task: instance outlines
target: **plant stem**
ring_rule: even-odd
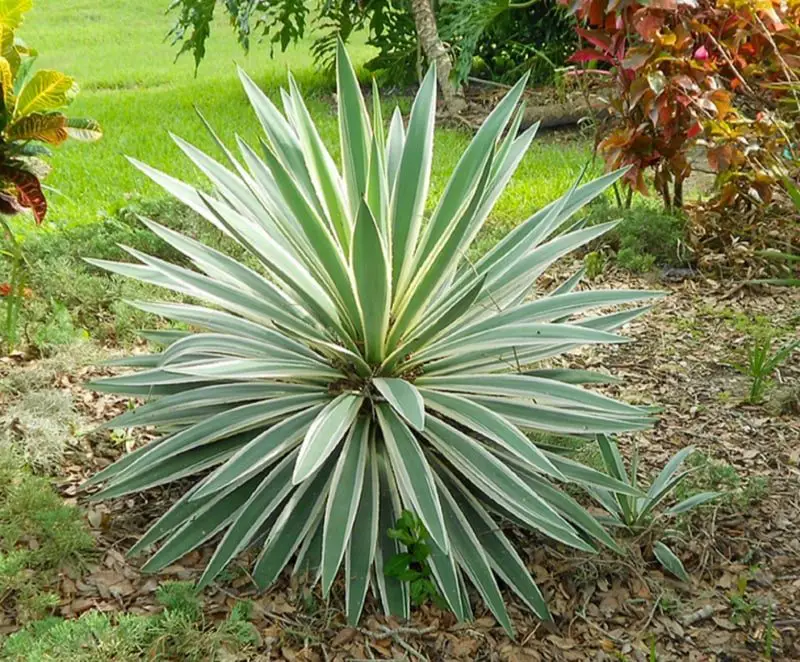
[[[22,261],[22,249],[6,219],[0,216],[0,227],[10,246],[11,262],[10,290],[6,298],[6,313],[5,330],[7,350],[9,354],[14,351],[16,340],[16,330],[19,307],[23,292],[22,273],[21,265]]]

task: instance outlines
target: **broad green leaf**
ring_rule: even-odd
[[[453,549],[461,565],[499,622],[510,636],[514,637],[514,629],[509,618],[498,586],[480,542],[465,516],[439,478],[438,484],[439,490],[442,495],[442,505],[448,531],[453,543]]]
[[[60,72],[53,70],[39,70],[31,77],[22,89],[17,99],[17,103],[14,112],[14,117],[22,117],[38,112],[45,112],[57,110],[69,104],[77,93],[78,89],[74,79]]]
[[[293,477],[293,483],[298,484],[304,481],[310,476],[326,461],[353,424],[364,399],[364,397],[348,393],[343,393],[330,402],[317,416],[306,434],[299,453]]]
[[[358,623],[363,607],[369,582],[370,568],[375,558],[376,546],[378,534],[379,504],[379,489],[378,467],[374,439],[370,439],[363,484],[353,529],[360,534],[350,536],[345,558],[346,578],[346,607],[348,622],[353,625]]]
[[[424,430],[425,416],[423,399],[416,387],[406,380],[394,378],[374,378],[373,383],[379,392],[399,415],[417,431]]]
[[[402,512],[400,497],[391,468],[391,464],[384,451],[376,444],[375,451],[378,478],[379,498],[377,545],[375,559],[375,585],[385,614],[408,619],[410,610],[408,584],[386,574],[384,569],[396,556],[404,551],[402,545],[388,534],[389,529],[394,528]]]
[[[322,580],[323,592],[326,596],[330,590],[339,568],[358,513],[365,473],[370,433],[370,420],[361,416],[351,428],[333,474],[331,489],[325,510],[322,549]]]
[[[364,352],[367,362],[378,363],[384,358],[384,344],[389,323],[390,304],[391,268],[387,251],[374,217],[366,203],[362,200],[359,207],[353,238],[351,266],[354,274],[361,313],[365,347]]]
[[[431,470],[420,445],[413,434],[391,407],[381,404],[376,407],[378,419],[392,468],[404,501],[413,505],[415,512],[423,522],[431,537],[446,554],[449,550],[449,544],[443,522],[441,509]]]
[[[371,139],[368,116],[359,83],[342,41],[337,39],[336,62],[339,127],[344,178],[347,186],[351,215],[354,219],[359,212],[359,208],[366,192],[370,157],[369,154]]]
[[[397,168],[396,183],[392,189],[392,290],[395,301],[402,290],[398,290],[398,284],[407,281],[421,227],[424,208],[428,192],[432,159],[436,103],[436,71],[432,65],[425,77],[413,104],[401,157]],[[390,155],[396,139],[390,128]],[[391,184],[394,165],[390,157],[388,165]]]
[[[235,518],[229,529],[218,545],[202,576],[198,582],[198,589],[205,587],[225,568],[232,559],[252,542],[264,523],[278,514],[276,512],[283,500],[292,492],[291,474],[296,457],[296,453],[290,453],[277,465],[269,473],[254,490]]]
[[[659,541],[654,544],[653,552],[659,562],[666,570],[686,583],[690,583],[691,580],[682,563],[678,557],[662,542]]]

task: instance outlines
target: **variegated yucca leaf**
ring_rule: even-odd
[[[180,293],[207,305],[133,302],[136,306],[199,330],[154,333],[164,351],[126,362],[139,370],[94,383],[97,389],[149,399],[147,403],[109,423],[108,427],[158,426],[164,434],[91,478],[103,487],[96,498],[116,497],[195,475],[196,483],[135,545],[135,553],[161,543],[144,569],[157,571],[219,534],[219,543],[200,584],[206,585],[246,547],[261,546],[252,577],[266,588],[294,557],[295,572],[310,572],[328,594],[343,568],[349,620],[357,623],[370,586],[388,614],[409,616],[409,587],[382,570],[403,547],[387,533],[404,510],[414,511],[430,534],[431,569],[442,595],[459,619],[471,616],[466,586],[472,584],[503,626],[511,630],[499,584],[509,586],[541,619],[549,618],[545,602],[522,560],[496,522],[503,517],[582,551],[616,544],[592,516],[560,488],[568,482],[641,496],[637,489],[532,442],[532,430],[585,437],[646,429],[652,421],[647,411],[585,389],[582,384],[605,380],[586,372],[535,365],[586,344],[624,342],[614,331],[646,309],[609,313],[607,307],[655,298],[649,291],[575,291],[580,274],[543,298],[529,298],[535,279],[562,256],[607,231],[613,224],[562,232],[570,216],[620,178],[619,171],[578,187],[524,221],[474,264],[465,255],[535,136],[535,127],[519,133],[524,78],[497,105],[462,156],[433,212],[424,218],[431,172],[436,98],[436,71],[427,72],[406,125],[396,110],[386,130],[377,93],[368,109],[347,54],[340,45],[337,58],[341,155],[335,160],[324,144],[292,79],[279,109],[242,70],[239,75],[265,134],[257,146],[238,140],[238,155],[220,143],[223,163],[177,138],[176,143],[213,184],[212,195],[143,164],[135,164],[157,183],[251,253],[253,267],[148,220],[148,227],[195,264],[192,270],[128,249],[135,262],[91,261],[102,268]]]

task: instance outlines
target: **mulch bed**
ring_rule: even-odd
[[[538,622],[509,594],[510,612],[519,636],[512,642],[478,601],[474,603],[476,621],[459,625],[451,615],[430,607],[415,609],[410,624],[380,617],[377,603],[370,597],[360,629],[347,627],[342,611],[344,586],[336,585],[327,604],[315,590],[287,577],[265,594],[257,594],[249,577],[246,557],[223,581],[205,592],[206,616],[211,620],[224,617],[238,598],[255,601],[255,623],[263,639],[260,649],[244,659],[329,660],[380,659],[481,660],[709,660],[800,659],[800,482],[800,416],[796,410],[780,413],[769,405],[743,405],[748,381],[734,368],[749,340],[725,319],[724,309],[765,316],[782,328],[798,324],[800,291],[774,288],[736,288],[700,277],[675,284],[617,273],[602,276],[591,287],[642,287],[668,290],[668,296],[626,330],[636,343],[585,350],[569,356],[570,366],[602,369],[624,380],[606,391],[633,402],[659,404],[665,408],[655,429],[635,437],[647,472],[659,469],[676,450],[691,444],[710,457],[733,465],[745,484],[759,477],[768,480],[766,490],[744,508],[716,504],[693,516],[673,546],[693,578],[688,586],[663,573],[645,545],[632,544],[626,559],[603,553],[593,556],[559,548],[536,536],[515,537],[519,549],[546,595],[556,623],[552,629]],[[140,559],[126,559],[123,553],[185,486],[178,485],[106,503],[88,503],[78,486],[87,477],[119,456],[126,442],[98,433],[85,436],[71,452],[57,485],[66,498],[87,507],[87,518],[98,541],[99,555],[80,571],[65,571],[61,580],[61,615],[71,618],[91,609],[145,613],[157,610],[153,594],[160,580],[198,578],[212,548],[194,552],[155,577],[139,573]],[[126,410],[126,400],[86,390],[80,385],[103,370],[62,376],[60,386],[71,391],[82,414],[96,423]],[[780,370],[779,382],[800,383],[800,354]],[[632,440],[623,438],[622,446],[630,451]]]

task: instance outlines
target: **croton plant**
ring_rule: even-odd
[[[800,60],[798,4],[766,0],[657,0],[648,3],[635,0],[578,0],[571,5],[581,23],[578,31],[586,45],[573,56],[574,63],[591,63],[596,73],[611,78],[607,101],[613,125],[597,145],[610,170],[631,165],[626,177],[632,188],[646,194],[645,171],[652,171],[654,185],[668,207],[683,205],[683,183],[693,169],[687,154],[694,145],[705,147],[710,168],[717,174],[718,204],[727,205],[739,198],[759,203],[767,201],[784,171],[783,159],[793,151],[794,122],[781,108],[798,79],[796,71]]]
[[[24,44],[14,33],[22,23],[24,15],[32,6],[32,0],[6,0],[0,4],[0,125],[0,213],[10,215],[29,208],[38,224],[45,218],[47,204],[40,181],[50,169],[41,157],[50,154],[46,146],[56,146],[71,138],[90,141],[99,139],[102,134],[97,122],[87,119],[68,118],[60,111],[70,104],[78,90],[73,78],[54,70],[33,70],[37,52]]]
[[[1,337],[8,351],[15,349],[17,321],[22,299],[27,294],[22,250],[5,218],[28,210],[37,224],[42,222],[47,212],[47,203],[41,182],[51,168],[43,158],[50,155],[49,147],[59,145],[69,138],[92,142],[103,136],[99,124],[91,119],[69,118],[61,111],[70,104],[78,90],[74,79],[58,71],[45,69],[33,70],[37,52],[24,44],[16,35],[26,12],[32,8],[32,0],[1,0],[0,5],[0,256],[9,261],[8,282],[0,283],[0,295],[4,304],[4,330]]]

